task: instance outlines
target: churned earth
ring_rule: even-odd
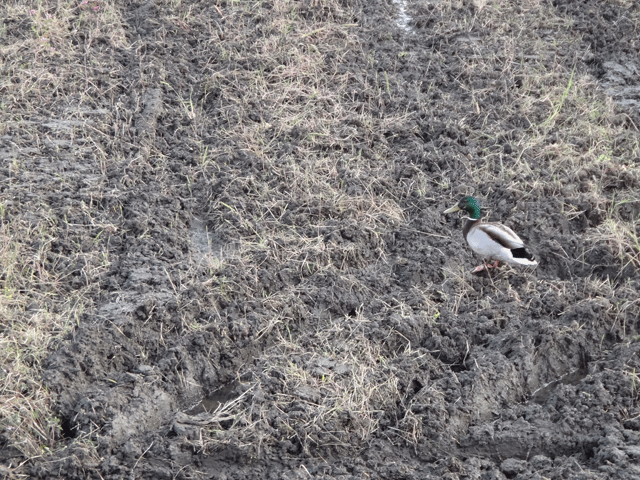
[[[640,478],[640,146],[639,135],[640,3],[629,1],[441,0],[105,1],[44,1],[11,1],[1,8],[0,203],[3,301],[0,472],[8,478],[167,478],[580,479]],[[540,266],[470,274],[479,261],[462,238],[463,218],[441,213],[469,193],[481,199],[488,220],[504,222],[521,235]]]

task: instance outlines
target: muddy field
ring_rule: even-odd
[[[0,200],[1,306],[0,476],[8,478],[149,479],[361,478],[374,479],[640,479],[640,82],[640,3],[631,1],[433,0],[124,1],[9,1],[0,8]],[[469,273],[481,261],[463,241],[461,217],[442,213],[469,193],[481,199],[487,220],[504,222],[520,234],[539,262],[538,268],[501,267],[497,272]]]

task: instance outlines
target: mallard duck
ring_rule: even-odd
[[[468,196],[463,198],[453,207],[443,213],[451,213],[462,210],[466,211],[469,215],[463,229],[463,235],[473,251],[480,255],[485,259],[495,260],[494,264],[482,265],[475,268],[472,272],[479,272],[486,269],[498,266],[498,262],[502,261],[507,263],[532,266],[537,264],[532,255],[526,250],[523,242],[517,234],[507,226],[497,223],[484,223],[480,222],[481,210],[480,203],[476,198]]]

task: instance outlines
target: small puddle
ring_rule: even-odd
[[[185,413],[193,416],[202,413],[213,413],[222,405],[231,400],[238,398],[241,395],[235,391],[240,384],[237,380],[214,391],[205,397],[197,404],[184,412]]]
[[[202,256],[208,255],[212,253],[211,242],[211,235],[203,221],[192,217],[191,226],[191,242],[197,252]]]
[[[588,368],[581,368],[577,370],[566,374],[560,378],[545,385],[533,392],[528,402],[531,402],[539,404],[544,404],[556,388],[557,386],[562,384],[567,385],[576,385],[588,375]]]
[[[233,247],[222,240],[217,233],[209,230],[205,222],[192,216],[190,228],[190,238],[194,260],[199,264],[204,264],[205,266],[212,267],[220,266],[225,258],[228,258],[232,252]]]

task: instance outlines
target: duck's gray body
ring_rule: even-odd
[[[495,223],[481,223],[479,219],[474,219],[468,218],[463,231],[465,238],[471,249],[483,258],[512,264],[527,265],[538,265],[531,254],[526,250],[523,242],[517,234],[507,226]]]
[[[496,262],[495,267],[499,261],[511,264],[533,266],[538,264],[531,254],[527,251],[523,242],[517,234],[507,226],[497,223],[482,223],[480,219],[480,205],[476,198],[470,197],[465,197],[456,205],[443,213],[450,213],[462,210],[470,214],[463,229],[463,234],[471,249],[485,259],[490,259]],[[484,264],[473,271],[478,271],[485,268]]]

